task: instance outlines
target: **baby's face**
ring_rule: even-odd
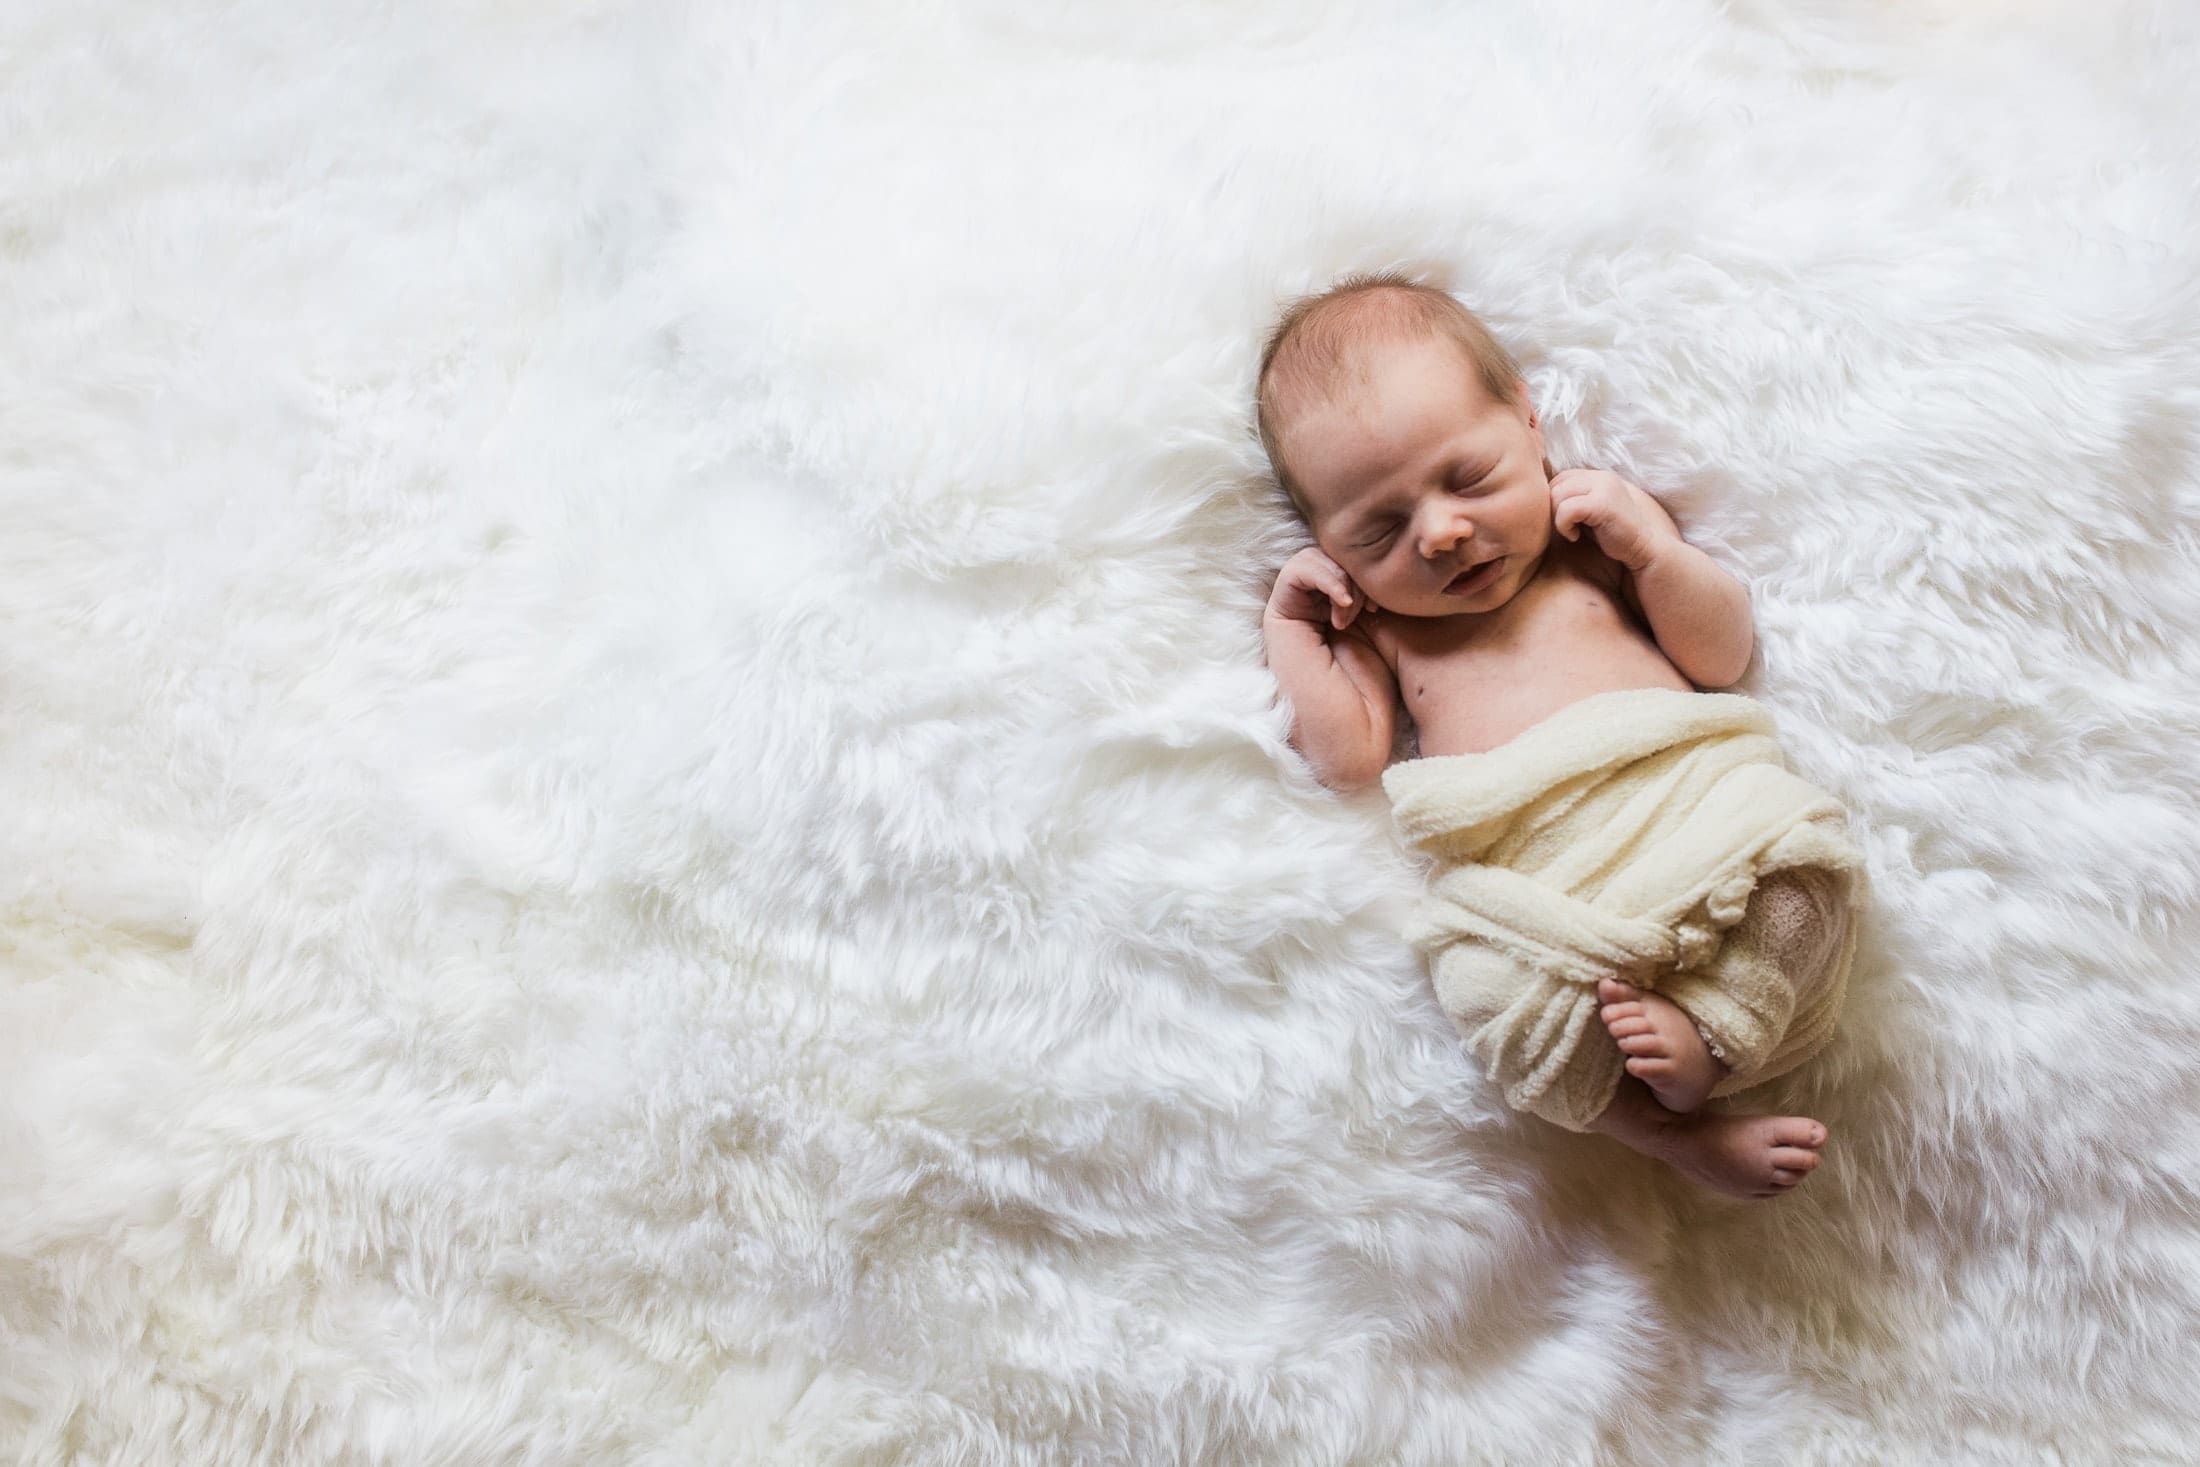
[[[1315,408],[1287,428],[1282,444],[1314,512],[1312,530],[1321,549],[1339,563],[1376,606],[1404,616],[1437,617],[1490,611],[1504,604],[1533,574],[1552,537],[1553,514],[1543,437],[1524,385],[1514,403],[1495,401],[1455,347],[1436,340],[1385,346],[1372,365],[1372,382],[1362,398]],[[1470,567],[1502,561],[1463,590],[1456,588]]]

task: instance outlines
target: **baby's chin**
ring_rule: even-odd
[[[1415,619],[1442,619],[1459,615],[1487,613],[1501,608],[1517,597],[1520,588],[1513,586],[1499,595],[1486,598],[1448,596],[1440,593],[1400,596],[1394,592],[1389,600],[1371,591],[1367,593],[1369,609],[1378,610],[1386,616]]]

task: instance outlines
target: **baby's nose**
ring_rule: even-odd
[[[1426,558],[1449,552],[1471,533],[1471,528],[1459,520],[1437,525],[1423,537],[1422,552]]]

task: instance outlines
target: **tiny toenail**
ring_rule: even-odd
[[[1812,1134],[1814,1144],[1822,1143],[1825,1138],[1825,1131],[1821,1128],[1814,1128]]]

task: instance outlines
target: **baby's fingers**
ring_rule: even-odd
[[[1337,631],[1349,626],[1363,608],[1364,599],[1343,568],[1316,547],[1307,547],[1285,564],[1272,597],[1272,604],[1285,608],[1284,615],[1318,624],[1326,618]]]
[[[1349,626],[1361,609],[1361,603],[1349,581],[1338,578],[1326,586],[1332,601],[1331,617],[1334,628],[1341,630]]]

